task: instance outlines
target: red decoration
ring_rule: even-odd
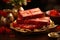
[[[60,31],[60,26],[57,26],[57,30]]]
[[[5,28],[3,25],[1,28],[4,32]]]
[[[59,16],[59,12],[56,10],[51,10],[50,13],[51,16]]]
[[[8,28],[4,26],[1,26],[0,29],[0,33],[5,33],[3,32],[9,33],[12,31]]]
[[[4,32],[3,31],[0,27],[0,33]]]
[[[31,2],[31,0],[27,0],[27,2]]]
[[[12,31],[8,28],[5,28],[6,32],[6,33],[10,33]]]
[[[0,33],[3,33],[5,31],[5,27],[3,26],[1,27],[0,28]]]
[[[0,10],[0,16],[2,16],[6,17],[7,16],[7,12]]]
[[[11,1],[9,0],[3,0],[3,2],[7,3]]]

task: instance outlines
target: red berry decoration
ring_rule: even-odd
[[[31,2],[31,0],[27,0],[27,2]]]
[[[50,13],[51,16],[58,16],[58,11],[56,10],[51,10]]]
[[[57,30],[60,31],[60,26],[57,26]]]
[[[12,31],[8,28],[4,29],[6,30],[6,33],[10,33]]]
[[[3,33],[3,31],[0,27],[0,33]]]
[[[0,29],[0,33],[3,33],[5,31],[5,27],[3,26],[1,26]]]
[[[8,28],[4,26],[1,26],[0,29],[0,33],[5,33],[3,32],[9,33],[12,31]]]
[[[6,17],[7,16],[7,12],[0,10],[0,15]]]
[[[5,28],[3,25],[1,28],[4,32]]]
[[[3,2],[7,3],[11,1],[9,0],[3,0]]]

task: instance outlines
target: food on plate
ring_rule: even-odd
[[[52,22],[50,18],[51,17],[46,17],[44,13],[38,8],[34,8],[36,9],[31,9],[27,10],[23,11],[25,10],[21,11],[19,11],[18,16],[16,20],[10,24],[10,28],[11,28],[17,31],[22,32],[35,32],[44,31],[48,29],[46,28],[53,28],[54,24],[53,20]]]
[[[16,20],[14,22],[10,24],[10,28],[11,28],[17,31],[22,32],[38,32],[42,30],[43,31],[47,30],[47,28],[53,28],[54,24],[50,19],[50,21],[47,25],[45,24],[44,26],[42,22],[41,24],[43,25],[39,25],[27,24],[18,24]]]

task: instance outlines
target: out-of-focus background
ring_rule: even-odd
[[[43,11],[49,10],[55,8],[56,9],[60,9],[60,0],[31,0],[31,2],[27,2],[29,3],[25,6],[22,7],[25,9],[29,9],[38,7]],[[7,4],[1,0],[0,1],[0,9],[13,8],[11,7],[14,7],[9,4]],[[10,6],[10,7],[9,8],[9,6]]]

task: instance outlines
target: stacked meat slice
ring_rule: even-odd
[[[35,9],[31,9],[23,11],[19,11],[18,16],[19,18],[24,20],[27,19],[39,18],[44,17],[44,15],[42,11],[38,8],[33,8]]]
[[[27,29],[31,30],[43,28],[41,27],[46,26],[47,27],[50,23],[50,17],[45,17],[44,13],[38,8],[33,8],[35,9],[31,9],[23,11],[19,11],[17,20],[15,20],[17,21],[13,23],[14,28],[18,28],[19,27],[21,29]]]

